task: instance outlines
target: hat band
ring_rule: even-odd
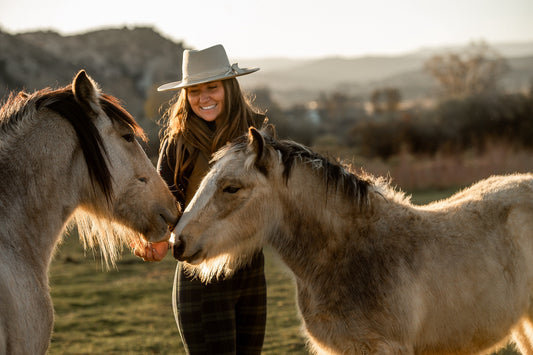
[[[185,82],[196,81],[205,79],[217,76],[222,76],[231,75],[235,72],[236,73],[238,72],[234,70],[233,65],[232,67],[228,67],[224,68],[221,71],[220,69],[213,71],[187,75],[183,80]]]
[[[224,67],[225,71],[217,70],[208,72],[204,72],[197,74],[191,74],[184,77],[183,82],[189,82],[202,80],[214,77],[221,76],[223,77],[242,74],[244,71],[238,67],[238,63],[234,63],[229,67]]]

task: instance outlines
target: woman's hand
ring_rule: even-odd
[[[138,245],[130,245],[134,250],[134,254],[139,257],[146,261],[152,262],[155,261],[161,261],[165,256],[168,250],[170,249],[170,244],[166,241],[161,242],[153,243],[147,243],[143,248]]]

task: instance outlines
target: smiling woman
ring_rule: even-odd
[[[184,51],[182,80],[162,85],[160,91],[181,89],[165,118],[167,122],[157,167],[183,208],[190,202],[209,166],[212,153],[231,140],[245,133],[250,126],[258,125],[263,116],[253,108],[243,95],[236,77],[255,72],[258,68],[241,68],[236,64],[231,65],[221,44],[200,51],[188,50]],[[174,313],[186,351],[193,354],[216,353],[234,353],[260,354],[262,349],[266,318],[266,289],[263,254],[260,250],[253,255],[249,264],[208,284],[204,283],[185,270],[182,263],[178,263],[174,284]],[[147,260],[159,260],[158,256],[149,248],[145,250],[137,250],[136,254]]]

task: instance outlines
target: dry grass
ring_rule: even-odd
[[[403,190],[414,191],[433,189],[446,189],[452,187],[463,187],[495,174],[506,174],[518,172],[533,172],[533,152],[526,150],[517,150],[508,145],[498,145],[494,144],[488,146],[484,152],[480,153],[469,151],[458,154],[446,154],[440,153],[433,157],[423,156],[416,156],[408,152],[403,152],[399,155],[385,161],[378,159],[366,159],[347,149],[337,149],[333,155],[331,149],[327,155],[339,157],[356,169],[360,169],[377,176],[390,176],[392,183]]]

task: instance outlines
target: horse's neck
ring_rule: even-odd
[[[369,205],[361,209],[356,201],[351,202],[344,196],[331,192],[327,194],[323,191],[313,191],[309,184],[313,184],[313,178],[306,180],[301,179],[278,193],[281,204],[281,221],[269,235],[269,242],[294,274],[296,279],[300,298],[308,298],[336,289],[336,301],[342,302],[342,297],[346,297],[351,290],[345,287],[336,275],[343,275],[351,278],[353,284],[365,285],[367,272],[389,272],[383,267],[373,268],[377,260],[387,260],[393,250],[397,259],[408,260],[415,248],[416,240],[412,236],[421,230],[428,230],[428,225],[423,222],[418,211],[399,197],[389,196],[371,186],[368,192]]]
[[[282,221],[270,235],[269,243],[276,249],[283,260],[295,274],[297,278],[315,278],[324,272],[319,269],[322,262],[331,259],[331,255],[344,252],[348,239],[356,237],[357,231],[354,227],[354,223],[365,223],[354,219],[355,211],[347,209],[354,208],[347,199],[342,196],[337,196],[333,193],[328,195],[316,187],[313,177],[305,176],[301,178],[293,176],[294,180],[290,180],[287,188],[279,191],[281,205]]]
[[[73,151],[57,151],[51,154],[51,147],[71,147],[67,138],[53,142],[47,141],[39,141],[36,137],[32,137],[11,150],[11,156],[5,156],[3,162],[8,169],[0,173],[3,183],[0,199],[0,219],[2,223],[0,234],[1,241],[3,246],[8,245],[18,254],[27,259],[45,272],[49,264],[55,246],[67,221],[75,209],[79,199],[75,192],[78,187],[72,167],[77,163]]]

